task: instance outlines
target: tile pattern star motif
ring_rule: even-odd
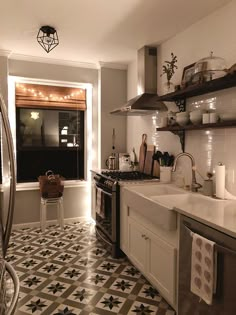
[[[175,315],[174,311],[162,297],[159,293],[126,258],[114,259],[102,244],[96,239],[93,222],[82,221],[66,225],[63,231],[57,226],[53,225],[48,227],[43,234],[39,228],[27,228],[13,231],[9,245],[7,259],[16,270],[20,280],[20,295],[15,315],[27,315],[31,314],[38,315],[104,315],[115,314],[124,315],[128,314],[147,315]]]

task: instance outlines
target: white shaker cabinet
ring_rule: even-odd
[[[177,260],[177,231],[166,231],[152,224],[152,219],[149,220],[141,215],[139,210],[129,206],[129,199],[126,198],[127,192],[123,195],[121,190],[120,219],[120,246],[123,251],[133,263],[143,274],[169,303],[176,309],[176,294]]]

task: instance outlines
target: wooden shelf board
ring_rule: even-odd
[[[236,86],[236,73],[232,74],[229,74],[223,77],[197,85],[192,85],[185,88],[159,97],[158,100],[163,101],[175,101],[195,96],[197,96],[212,92],[221,90],[229,88]]]
[[[203,124],[195,125],[191,124],[183,126],[176,125],[172,126],[164,127],[160,128],[156,128],[156,131],[171,131],[190,130],[197,130],[206,129],[221,128],[236,127],[236,121],[224,121],[226,122],[215,123]]]

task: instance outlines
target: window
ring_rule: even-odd
[[[84,122],[85,94],[82,89],[68,89],[70,88],[44,86],[33,84],[21,84],[16,87],[16,132],[17,162],[17,182],[30,182],[38,180],[38,176],[43,174],[49,169],[54,171],[54,173],[60,174],[67,179],[84,179]]]

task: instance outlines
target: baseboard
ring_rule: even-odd
[[[14,224],[12,225],[12,229],[16,229],[31,228],[39,228],[40,226],[40,222],[28,222],[26,223]],[[64,219],[64,223],[66,224],[70,224],[76,222],[83,222],[91,220],[91,221],[94,220],[90,217],[84,216],[84,217],[66,218]],[[59,222],[55,219],[56,220],[47,220],[46,224],[49,225],[59,224],[57,223]]]

